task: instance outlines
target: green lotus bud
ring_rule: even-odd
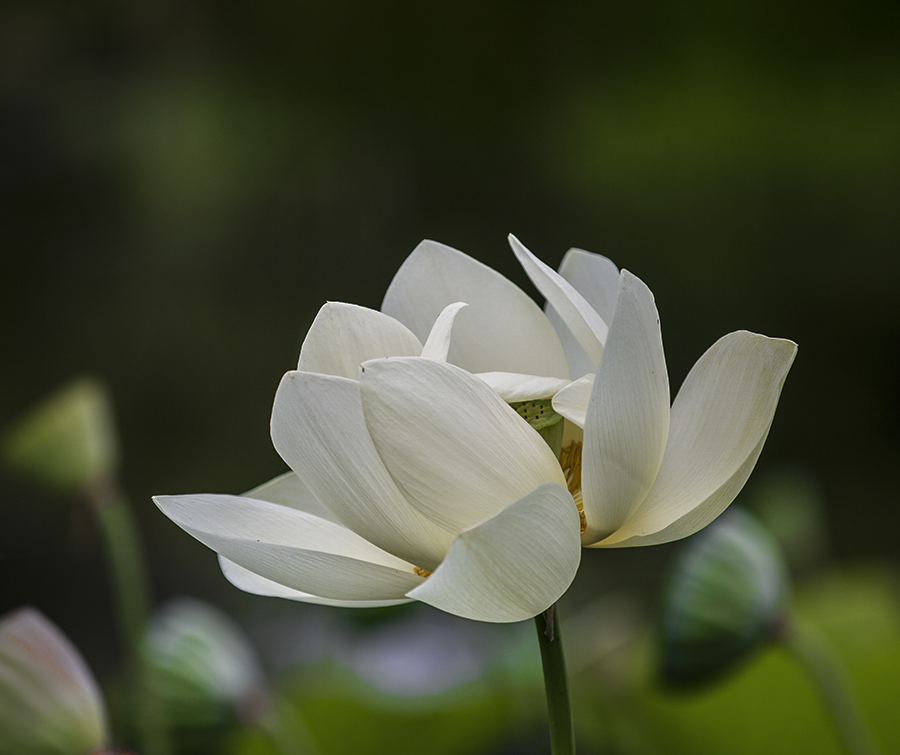
[[[6,615],[0,621],[0,755],[86,755],[106,745],[108,739],[106,711],[98,685],[78,651],[63,633],[40,612],[32,608],[23,608]]]
[[[223,727],[237,715],[252,716],[262,699],[262,674],[253,649],[237,625],[222,612],[203,602],[190,599],[179,599],[169,604],[153,616],[145,636],[143,651],[147,664],[148,693],[155,696],[169,725],[183,736],[209,736],[202,731]]]
[[[769,635],[780,619],[787,593],[787,579],[782,557],[773,539],[750,515],[738,508],[732,508],[702,533],[693,538],[677,559],[664,598],[662,617],[662,675],[665,682],[674,686],[684,686],[703,682],[725,673],[751,654]]]
[[[109,398],[105,388],[97,382],[85,378],[73,382],[40,404],[25,416],[8,432],[3,445],[4,456],[9,464],[45,483],[68,492],[79,491],[94,479],[113,472],[117,459],[117,443]]]

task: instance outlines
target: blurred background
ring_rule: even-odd
[[[271,670],[322,655],[320,635],[371,623],[375,635],[394,621],[441,622],[430,609],[355,615],[244,595],[224,582],[213,555],[155,510],[152,493],[242,492],[285,470],[267,437],[271,403],[281,375],[295,365],[302,338],[322,302],[333,299],[377,308],[395,270],[421,239],[431,238],[465,251],[534,293],[506,244],[509,231],[554,268],[570,246],[604,254],[641,277],[656,294],[674,393],[695,360],[722,334],[741,328],[792,339],[801,345],[764,452],[744,497],[750,502],[787,474],[817,503],[827,564],[897,563],[900,434],[900,4],[887,0],[711,3],[351,2],[6,1],[0,7],[0,329],[0,426],[8,426],[48,394],[79,374],[97,377],[110,390],[122,446],[121,477],[145,539],[155,603],[180,595],[199,596],[223,608],[251,632]],[[33,603],[62,626],[102,680],[119,661],[101,548],[89,516],[69,501],[6,469],[0,472],[0,612]],[[677,544],[647,549],[588,553],[568,601],[573,614],[605,596],[628,594],[628,610],[650,616]],[[479,626],[478,647],[511,637]]]

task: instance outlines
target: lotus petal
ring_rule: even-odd
[[[327,598],[346,600],[386,600],[401,599],[404,593],[422,581],[413,566],[381,550],[341,525],[326,521],[306,513],[267,502],[232,495],[196,494],[177,496],[158,496],[153,499],[161,510],[187,532],[221,555],[254,573],[290,588]]]
[[[582,485],[584,512],[588,523],[583,542],[589,544],[605,538],[620,527],[639,506],[652,486],[663,457],[669,425],[669,389],[658,316],[652,294],[645,284],[627,271],[622,272],[615,315],[593,388],[584,428],[584,443],[582,461]]]
[[[512,622],[528,619],[549,608],[569,587],[580,562],[579,518],[574,502],[566,489],[554,483],[548,483],[527,494],[491,518],[460,533],[440,567],[408,596],[462,617],[489,622]]]
[[[365,420],[378,453],[403,494],[421,513],[448,530],[456,532],[488,518],[545,482],[566,483],[558,462],[541,436],[482,381],[454,365],[424,359],[397,358],[365,362],[360,383]]]
[[[378,311],[346,303],[328,302],[320,309],[302,344],[298,366],[298,370],[358,379],[359,365],[368,359],[392,356],[419,356],[422,351],[422,344],[406,327],[396,320]]]
[[[277,451],[306,484],[315,496],[340,522],[379,547],[430,572],[441,561],[454,536],[418,513],[404,497],[385,468],[366,427],[357,381],[305,372],[289,372],[284,376],[277,392],[272,417],[272,438]]]
[[[699,530],[715,519],[731,502],[744,485],[758,458],[771,425],[784,381],[796,354],[796,343],[739,330],[718,340],[698,361],[687,377],[672,407],[671,427],[664,458],[656,480],[641,506],[622,528],[601,545],[646,545],[679,539]]]
[[[448,361],[474,373],[498,371],[563,378],[569,377],[565,354],[554,328],[540,309],[528,295],[498,272],[455,249],[432,241],[422,241],[397,272],[385,296],[382,311],[403,323],[423,341],[444,307],[455,302],[466,302],[470,306],[456,318]]]

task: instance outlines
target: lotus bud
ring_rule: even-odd
[[[4,456],[10,465],[49,485],[66,492],[79,492],[89,483],[113,472],[117,462],[118,450],[109,397],[104,387],[94,380],[83,378],[68,385],[41,403],[25,416],[8,432],[3,445]]]
[[[242,718],[252,718],[263,701],[262,674],[254,652],[239,627],[222,612],[203,602],[191,599],[179,599],[162,608],[151,620],[145,637],[143,650],[148,669],[147,674],[148,693],[155,696],[170,727],[183,736],[207,736],[201,732],[224,727],[237,714]]]
[[[767,639],[779,624],[785,603],[787,591],[786,571],[780,551],[768,532],[743,510],[734,508],[690,542],[677,559],[665,594],[662,615],[662,677],[671,686],[686,686],[707,681],[725,673],[747,657]]]
[[[88,667],[76,648],[61,631],[40,612],[32,608],[22,608],[0,618],[0,755],[89,755],[108,743],[107,716],[101,692]]]

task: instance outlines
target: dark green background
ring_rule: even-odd
[[[268,439],[268,417],[278,380],[295,362],[303,335],[319,306],[329,298],[377,307],[395,270],[420,239],[427,237],[458,247],[527,286],[504,239],[510,231],[552,266],[571,245],[602,253],[646,280],[658,298],[673,393],[694,361],[720,335],[743,327],[801,344],[757,475],[786,466],[814,475],[827,503],[829,533],[837,556],[897,556],[900,420],[900,5],[866,0],[794,4],[778,2],[494,3],[456,2],[6,2],[0,8],[0,425],[75,375],[90,373],[110,385],[124,446],[124,480],[147,539],[156,595],[202,594],[240,613],[250,602],[221,579],[212,555],[157,513],[151,493],[240,492],[284,470]],[[87,515],[5,471],[0,478],[0,611],[31,601],[62,622],[94,660],[114,641],[100,553]],[[576,596],[637,579],[653,589],[673,547],[586,554]]]

